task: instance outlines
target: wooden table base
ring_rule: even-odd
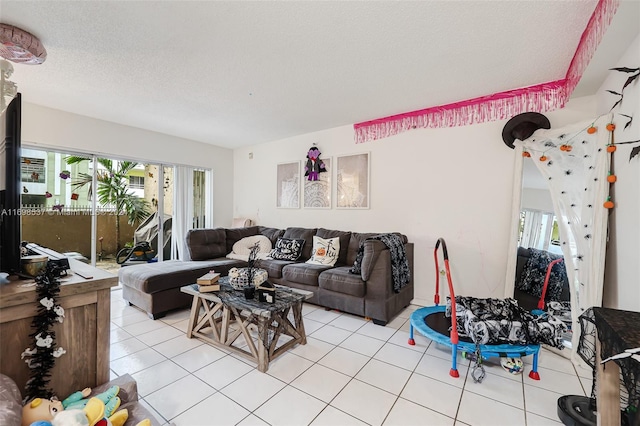
[[[259,315],[230,306],[225,305],[221,301],[207,300],[199,294],[194,294],[187,332],[187,338],[197,338],[207,343],[233,351],[256,362],[259,371],[266,372],[270,361],[278,357],[297,344],[306,344],[306,336],[302,316],[302,300],[283,310],[274,312],[268,317]],[[283,334],[292,338],[278,346],[278,342]],[[246,349],[236,343],[242,334]],[[293,324],[289,319],[289,311],[293,312]]]

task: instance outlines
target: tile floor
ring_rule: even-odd
[[[589,394],[591,387],[590,371],[575,368],[571,361],[544,350],[540,357],[539,370],[542,380],[534,381],[528,378],[529,364],[524,375],[510,375],[497,364],[486,363],[487,376],[481,384],[474,383],[470,375],[468,362],[463,359],[459,366],[460,378],[450,378],[450,350],[416,334],[416,346],[408,346],[409,316],[416,306],[409,307],[384,328],[358,317],[306,304],[303,311],[308,343],[295,347],[271,363],[267,374],[258,372],[254,364],[244,358],[185,337],[189,310],[173,312],[160,320],[152,321],[138,308],[127,306],[120,289],[112,291],[111,364],[112,378],[129,372],[136,380],[142,403],[153,412],[159,425],[169,424],[194,426],[201,425],[458,425],[482,426],[519,425],[536,426],[561,424],[556,415],[556,399],[563,394]]]

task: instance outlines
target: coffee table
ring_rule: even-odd
[[[199,293],[197,283],[181,287],[181,291],[194,296],[187,331],[187,338],[196,338],[210,344],[235,352],[256,362],[259,371],[266,372],[270,361],[282,354],[297,344],[307,344],[302,314],[303,301],[313,296],[312,292],[280,286],[276,286],[275,304],[258,302],[257,297],[249,300],[245,299],[244,292],[233,289],[229,284],[228,277],[222,277],[219,282],[221,287],[218,292]],[[289,339],[278,346],[281,336],[289,336]],[[288,316],[291,311],[293,315],[293,324]],[[242,335],[243,339],[237,340]]]

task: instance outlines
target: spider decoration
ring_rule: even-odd
[[[564,174],[568,176],[573,174],[573,171],[570,169],[567,170],[566,171],[565,169]]]
[[[591,234],[587,234],[583,237],[587,240],[591,239],[592,235]]]
[[[584,260],[584,256],[582,255],[578,255],[576,256],[577,260],[582,261]]]

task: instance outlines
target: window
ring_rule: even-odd
[[[132,189],[144,189],[144,176],[129,176],[129,187]]]
[[[45,158],[40,158],[22,157],[21,164],[21,178],[22,182],[35,183],[45,183],[46,174],[45,173]]]

